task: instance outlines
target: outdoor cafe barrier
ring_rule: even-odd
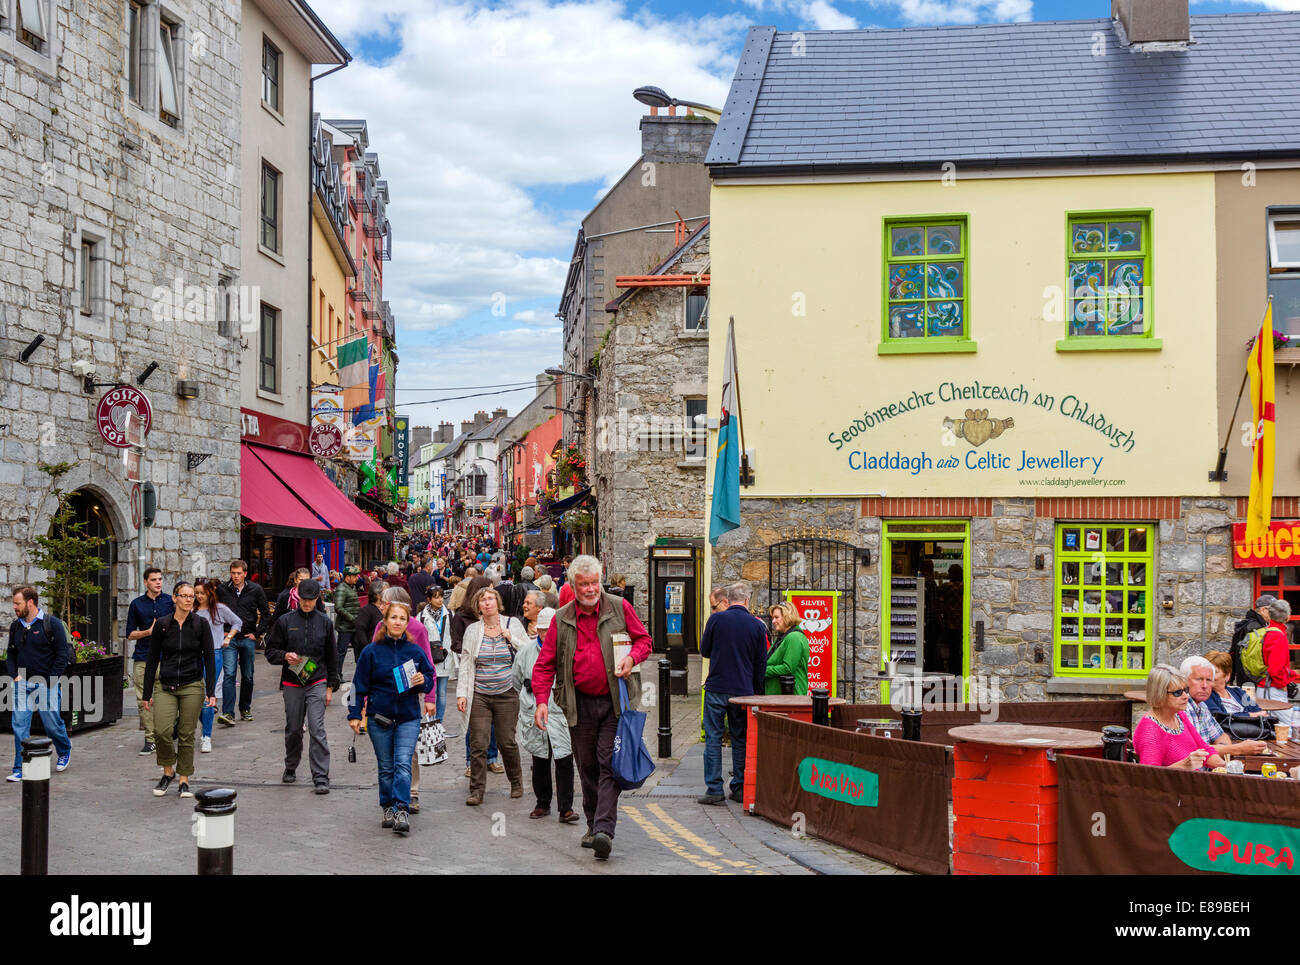
[[[1243,875],[1297,875],[1300,869],[1300,781],[1260,778],[1061,756],[1056,761],[1059,795],[1059,874],[1173,874],[1220,873]]]
[[[755,813],[786,827],[801,826],[804,832],[914,872],[946,875],[949,867],[948,799],[951,750],[941,745],[877,737],[837,728],[822,726],[758,709],[751,714],[757,730],[757,758],[762,762],[755,793]]]
[[[996,722],[1064,727],[1098,731],[1108,725],[1131,726],[1131,703],[1127,700],[1081,700],[1077,701],[1000,702],[996,708]],[[982,723],[986,714],[976,709],[954,709],[949,706],[926,706],[922,705],[921,738],[923,742],[951,745],[953,741],[948,733],[953,727]],[[901,718],[901,713],[889,704],[845,704],[831,708],[832,727],[855,730],[859,719]]]

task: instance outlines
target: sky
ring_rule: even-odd
[[[389,182],[393,250],[384,272],[384,294],[397,318],[397,405],[418,426],[472,419],[476,409],[517,411],[534,397],[533,378],[561,361],[562,329],[555,315],[580,221],[639,156],[639,119],[648,109],[633,100],[631,90],[650,83],[681,99],[723,106],[748,26],[762,23],[783,30],[882,28],[1109,17],[1110,0],[714,0],[634,2],[611,0],[447,0],[309,0],[314,10],[351,52],[354,62],[316,85],[316,109],[326,117],[365,117],[382,176]],[[1300,9],[1300,0],[1192,0],[1192,14]]]

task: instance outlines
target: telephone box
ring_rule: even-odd
[[[701,626],[699,604],[701,559],[702,547],[695,541],[681,540],[649,548],[650,585],[649,604],[654,652],[668,654],[674,671],[686,671],[688,654],[697,652]]]

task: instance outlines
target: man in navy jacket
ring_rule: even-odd
[[[725,720],[731,736],[733,767],[730,797],[741,802],[743,794],[746,744],[746,723],[744,709],[730,704],[731,697],[759,694],[763,693],[767,651],[767,635],[764,625],[747,608],[752,589],[750,584],[742,581],[727,587],[728,609],[710,615],[699,646],[701,656],[709,660],[709,673],[704,687],[705,771],[707,793],[697,801],[703,804],[721,804],[726,800],[723,793],[721,744]]]
[[[16,618],[10,626],[6,669],[15,682],[15,700],[11,723],[16,747],[12,774],[7,780],[16,782],[22,780],[22,742],[29,736],[33,712],[39,712],[47,735],[53,742],[57,756],[55,769],[61,772],[68,767],[71,743],[59,711],[59,679],[65,675],[71,656],[67,632],[62,622],[39,607],[37,590],[29,585],[14,591],[13,602]]]

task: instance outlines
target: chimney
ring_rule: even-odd
[[[1176,45],[1186,45],[1190,39],[1189,6],[1188,0],[1112,0],[1111,16],[1122,28],[1122,35],[1127,45],[1165,44]]]
[[[417,452],[422,445],[432,442],[432,431],[431,427],[425,426],[417,426],[411,428],[410,444],[412,451]]]
[[[508,413],[507,408],[496,408],[492,414],[492,421],[507,417]]]
[[[475,423],[472,421],[461,421],[461,434],[467,434],[475,429]]]
[[[700,115],[685,115],[685,108],[675,108],[679,113],[674,116],[663,113],[642,117],[640,124],[643,159],[648,162],[665,163],[693,163],[702,164],[707,154],[714,134],[717,128],[714,122]]]
[[[490,421],[488,414],[482,410],[476,412],[473,422],[473,425],[476,429],[485,427]]]
[[[435,437],[433,441],[440,443],[450,443],[454,437],[454,424],[447,422],[442,422],[439,426]]]

